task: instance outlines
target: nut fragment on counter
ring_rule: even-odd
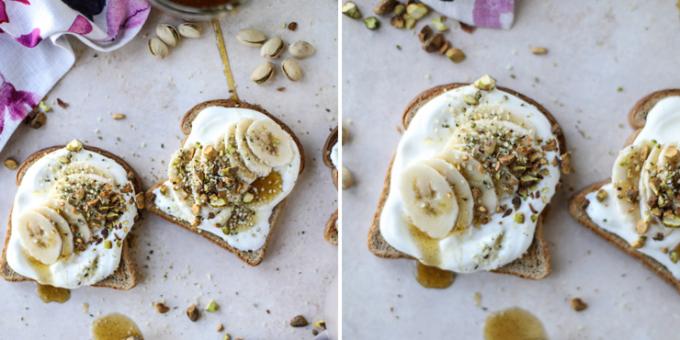
[[[343,165],[342,168],[342,172],[341,185],[342,189],[347,189],[351,187],[354,183],[353,176],[351,172]]]
[[[175,27],[171,25],[167,24],[159,24],[156,28],[156,34],[158,38],[171,47],[175,47],[179,41],[180,36]]]
[[[380,22],[378,18],[374,16],[372,16],[364,19],[364,23],[366,27],[370,30],[377,30],[380,26]]]
[[[284,50],[285,45],[282,39],[278,37],[273,37],[268,40],[261,46],[260,53],[261,56],[270,59],[277,59],[281,55]]]
[[[298,62],[294,59],[287,59],[282,62],[281,68],[286,77],[292,81],[296,81],[300,80],[303,76],[303,72]]]
[[[446,20],[446,17],[442,16],[438,16],[432,19],[432,24],[435,29],[440,32],[443,32],[448,31],[449,27],[445,24]]]
[[[197,321],[199,319],[200,315],[200,313],[198,308],[194,303],[187,308],[186,313],[187,317],[193,322]]]
[[[121,113],[115,113],[111,115],[114,120],[122,120],[126,118],[127,116],[125,114]]]
[[[427,39],[422,45],[423,49],[425,49],[426,52],[431,53],[439,51],[443,46],[448,45],[448,43],[446,39],[442,33],[436,33]]]
[[[455,63],[459,63],[465,60],[466,56],[464,52],[460,49],[453,47],[451,47],[447,49],[445,53],[446,57]]]
[[[202,28],[200,24],[191,22],[181,23],[177,28],[177,30],[180,35],[185,38],[198,38],[200,37],[202,32]]]
[[[535,55],[545,55],[548,53],[548,49],[544,47],[533,47],[532,49],[531,47],[531,52]]]
[[[286,27],[287,27],[288,30],[292,31],[296,31],[298,27],[298,23],[296,22],[290,22],[292,23],[288,23]]]
[[[418,20],[422,18],[429,13],[429,9],[425,4],[419,3],[411,3],[406,6],[406,14],[411,18],[412,18],[417,21]]]
[[[575,297],[577,298],[572,298],[570,301],[571,306],[573,310],[579,312],[585,310],[588,306],[581,298]]]
[[[158,302],[154,304],[154,307],[157,312],[161,314],[163,314],[167,313],[170,309],[165,303],[161,302]]]
[[[363,16],[362,15],[357,5],[352,1],[346,1],[342,6],[341,10],[343,14],[353,19],[359,19]]]
[[[161,59],[166,57],[169,53],[169,49],[167,45],[161,39],[157,37],[154,37],[149,40],[148,44],[148,48],[151,54],[154,56],[161,58]]]
[[[313,45],[306,41],[297,41],[290,45],[288,49],[289,53],[294,57],[298,59],[303,59],[313,55],[315,53],[315,49]]]
[[[293,327],[304,327],[308,325],[308,321],[306,319],[303,315],[298,315],[291,319],[290,324]]]
[[[254,47],[258,47],[265,43],[267,39],[266,35],[260,31],[253,29],[246,29],[239,32],[236,37],[238,41],[245,45]]]
[[[18,163],[15,159],[11,158],[8,158],[4,160],[3,164],[7,169],[11,170],[15,170],[17,169],[19,164]]]
[[[26,122],[30,127],[34,129],[38,129],[42,127],[46,124],[47,118],[46,113],[42,111],[38,111],[33,114],[32,114],[27,118]]]
[[[208,312],[213,313],[219,310],[219,306],[215,300],[210,300],[208,304],[205,309]]]
[[[259,66],[252,72],[251,76],[251,80],[258,84],[262,84],[273,78],[275,74],[275,69],[272,63],[266,62]]]
[[[400,3],[396,0],[380,0],[373,10],[376,15],[384,15],[392,13],[397,5]]]

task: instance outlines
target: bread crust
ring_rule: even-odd
[[[611,179],[606,179],[589,185],[571,197],[569,201],[569,212],[578,222],[617,247],[640,261],[651,270],[674,287],[680,292],[680,280],[676,279],[668,269],[660,263],[651,257],[636,250],[621,237],[602,228],[587,215],[586,209],[590,202],[586,197],[589,193],[599,190],[602,186],[611,182]],[[652,107],[662,99],[671,96],[680,96],[680,89],[666,89],[651,93],[639,100],[635,104],[628,114],[628,119],[629,123],[634,130],[626,140],[625,144],[626,146],[631,144],[645,125],[647,116]]]
[[[541,279],[546,277],[552,270],[550,253],[547,241],[543,237],[543,224],[549,205],[539,215],[533,241],[523,256],[508,264],[491,272],[513,275],[527,279]],[[379,199],[377,208],[374,214],[372,223],[369,229],[368,248],[375,256],[391,259],[397,259],[401,258],[416,259],[411,256],[403,253],[388,244],[381,235],[379,225],[380,217],[389,193],[391,173],[394,159],[394,155],[390,162],[383,186],[383,190]],[[463,83],[452,83],[434,87],[422,92],[408,104],[402,115],[402,125],[405,131],[420,107],[433,98],[445,92],[469,84]],[[540,104],[529,97],[511,89],[498,86],[497,88],[518,97],[534,106],[548,119],[552,126],[552,130],[556,137],[560,154],[565,154],[567,150],[565,137],[559,124],[551,113]],[[539,263],[545,268],[539,275],[528,275],[525,271],[516,270],[516,267],[528,262]]]
[[[242,251],[235,248],[230,245],[218,236],[193,227],[188,223],[165,213],[155,204],[155,196],[153,192],[156,188],[163,184],[166,180],[161,180],[148,189],[145,196],[145,205],[147,210],[174,224],[186,229],[207,239],[213,243],[234,254],[240,259],[251,266],[257,266],[263,261],[266,251],[271,241],[272,232],[275,226],[280,212],[284,207],[287,197],[273,208],[272,213],[269,218],[270,230],[262,247],[254,251]],[[291,136],[296,144],[300,152],[300,162],[299,173],[302,173],[305,163],[304,150],[298,138],[294,133],[287,125],[264,109],[260,106],[239,101],[219,99],[202,102],[196,105],[186,112],[180,123],[180,127],[185,136],[183,144],[187,136],[191,133],[192,123],[195,118],[203,109],[214,106],[218,106],[230,108],[246,108],[254,110],[264,114],[273,120]]]
[[[328,167],[331,173],[331,177],[336,190],[338,189],[338,171],[332,161],[331,156],[332,149],[335,144],[337,144],[339,135],[338,134],[339,130],[337,125],[329,134],[324,144],[322,151],[323,152],[322,159],[325,166]],[[338,245],[338,230],[337,226],[338,214],[338,209],[329,217],[324,230],[324,238],[330,243],[334,245]]]
[[[134,288],[138,282],[136,266],[130,252],[130,242],[127,237],[123,242],[121,258],[119,266],[113,274],[107,278],[91,286],[98,287],[111,288],[119,290],[128,290]],[[12,282],[35,281],[35,280],[25,277],[15,272],[8,264],[6,258],[7,247],[11,236],[12,227],[11,223],[12,219],[13,207],[10,211],[8,225],[1,257],[0,260],[0,275],[6,280]],[[112,159],[126,170],[129,179],[132,183],[136,193],[144,193],[141,180],[132,167],[120,157],[106,150],[92,146],[84,145],[83,148],[90,151],[101,154]],[[26,172],[33,163],[49,153],[65,147],[64,145],[58,145],[39,150],[28,156],[17,170],[16,179],[17,186],[19,186]],[[138,208],[138,216],[132,229],[137,228],[138,222],[141,218],[143,212]]]

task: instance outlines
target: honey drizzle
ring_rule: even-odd
[[[430,288],[443,289],[452,285],[455,279],[455,275],[453,272],[444,270],[437,268],[441,263],[441,255],[438,240],[432,238],[409,222],[409,231],[413,239],[417,245],[421,253],[421,259],[417,260],[416,279],[423,287]]]
[[[92,334],[94,340],[118,340],[131,338],[137,340],[143,340],[143,335],[135,322],[125,315],[118,313],[113,313],[101,317],[95,320],[92,325]]]
[[[237,102],[240,101],[237,93],[235,80],[234,79],[230,64],[227,50],[219,19],[216,18],[212,20],[212,26],[215,33],[216,40],[218,48],[224,69],[224,73],[226,77],[227,83],[228,88],[231,95],[231,99]]]
[[[548,337],[540,320],[528,311],[520,308],[514,307],[489,315],[485,321],[484,330],[484,340],[547,340]]]
[[[282,192],[283,186],[283,180],[281,174],[276,171],[271,171],[267,176],[256,179],[251,185],[248,191],[253,195],[253,203],[258,204],[264,204],[270,201]]]
[[[422,258],[420,259],[423,264],[430,266],[439,266],[441,262],[441,256],[438,241],[430,237],[425,233],[413,225],[409,223],[408,227],[413,240],[414,240],[418,247],[421,252]]]
[[[447,288],[452,285],[455,280],[455,273],[450,271],[446,271],[438,268],[425,265],[420,262],[417,262],[416,279],[423,287],[427,288],[442,289]]]
[[[64,303],[69,300],[71,295],[70,290],[46,285],[37,284],[37,292],[40,299],[45,303],[49,303],[53,302],[60,303]]]

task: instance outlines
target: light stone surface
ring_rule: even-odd
[[[264,262],[258,267],[251,268],[233,255],[202,238],[148,213],[135,232],[135,252],[141,283],[129,292],[97,288],[83,288],[72,292],[71,300],[64,304],[43,304],[38,298],[34,283],[10,283],[0,280],[0,327],[4,338],[43,339],[85,339],[90,337],[90,325],[96,317],[113,312],[124,313],[136,321],[147,339],[223,339],[216,329],[218,323],[223,323],[227,332],[247,339],[312,338],[311,328],[292,328],[287,324],[294,315],[304,314],[310,322],[323,318],[327,290],[337,274],[337,249],[323,240],[323,226],[336,205],[336,193],[329,172],[320,159],[323,142],[337,121],[337,8],[335,2],[298,0],[281,2],[250,1],[236,14],[223,18],[222,23],[241,99],[262,106],[287,123],[299,137],[305,150],[306,166],[280,217]],[[51,92],[46,101],[55,109],[48,116],[47,125],[37,131],[23,125],[13,136],[0,158],[13,157],[22,160],[34,151],[76,138],[111,151],[127,160],[143,178],[147,187],[165,175],[167,162],[180,142],[179,120],[186,111],[201,101],[227,97],[226,83],[211,27],[205,24],[203,38],[181,41],[165,60],[156,59],[148,53],[146,45],[158,22],[181,23],[155,10],[140,35],[128,45],[112,54],[96,53],[77,44],[77,64]],[[249,74],[261,61],[258,49],[240,45],[235,38],[236,32],[245,27],[253,27],[291,42],[302,38],[317,46],[317,55],[300,62],[306,73],[303,80],[293,83],[280,76],[271,84],[258,86],[250,82]],[[2,167],[0,171],[0,221],[6,226],[15,189],[14,173]],[[184,312],[192,302],[204,307],[212,298],[221,305],[217,313],[203,312],[200,321],[191,323]],[[165,315],[157,314],[152,304],[163,299],[172,309]],[[299,23],[297,31],[290,32],[282,26],[291,20]],[[55,104],[57,97],[71,104],[68,109],[61,109]],[[112,113],[125,113],[128,119],[116,121],[111,118]],[[82,310],[85,303],[89,304],[89,313]],[[275,90],[285,85],[285,91]],[[1,227],[3,239],[6,227]]]
[[[677,339],[676,325],[680,319],[680,294],[640,263],[575,222],[567,212],[567,200],[576,190],[610,175],[612,163],[632,129],[627,124],[627,112],[639,98],[655,90],[680,86],[677,70],[680,66],[680,13],[674,1],[518,1],[515,26],[509,31],[478,29],[472,34],[465,33],[449,20],[452,31],[445,35],[468,55],[462,64],[453,64],[444,57],[425,53],[419,46],[415,31],[402,31],[392,28],[385,17],[379,31],[369,31],[359,22],[343,17],[343,112],[352,134],[352,142],[345,146],[344,163],[354,174],[357,184],[344,193],[343,306],[344,337],[348,339],[481,339],[485,317],[491,312],[515,306],[529,310],[541,319],[551,339]],[[562,193],[555,198],[545,224],[553,261],[553,272],[546,280],[530,281],[510,276],[485,273],[458,276],[453,286],[445,290],[425,290],[414,280],[415,262],[406,260],[387,260],[375,257],[367,250],[366,237],[382,187],[386,169],[400,137],[397,131],[403,109],[421,91],[443,83],[471,81],[486,73],[493,75],[501,85],[515,89],[535,99],[553,113],[564,129],[573,158],[575,173],[565,178]],[[569,307],[571,297],[581,297],[590,306],[578,314]],[[549,49],[548,55],[536,56],[530,53],[533,46],[543,46]],[[369,13],[375,1],[357,1],[363,13]],[[481,308],[475,305],[474,292],[482,293]]]

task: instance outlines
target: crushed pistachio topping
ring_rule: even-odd
[[[608,195],[607,191],[601,189],[597,191],[596,198],[599,202],[601,202],[605,201],[608,197]]]
[[[66,149],[71,152],[78,152],[82,150],[83,146],[82,142],[81,142],[78,140],[73,140],[66,145]]]
[[[490,91],[494,89],[496,85],[496,80],[489,75],[484,75],[473,83],[473,85],[477,88],[481,90],[488,91]]]

